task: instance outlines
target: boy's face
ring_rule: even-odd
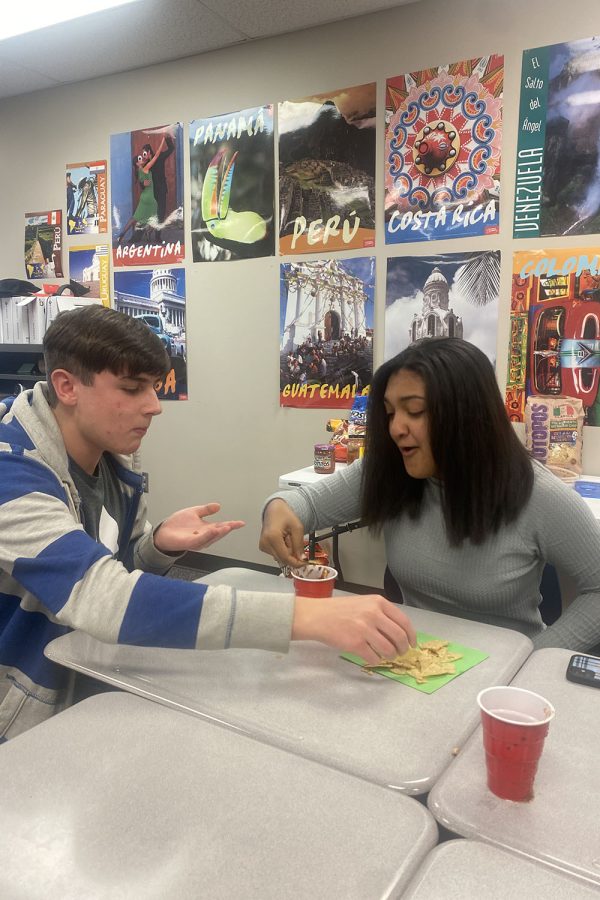
[[[107,370],[95,375],[92,385],[85,385],[77,379],[77,400],[74,411],[74,421],[80,442],[93,454],[97,450],[99,455],[106,451],[111,453],[130,454],[137,450],[151,423],[153,417],[161,413],[161,407],[154,388],[156,377],[149,375],[115,375]]]

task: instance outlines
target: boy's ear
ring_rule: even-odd
[[[66,406],[75,406],[77,402],[78,392],[78,388],[81,383],[79,379],[71,373],[64,369],[55,369],[51,374],[51,382],[59,402]]]

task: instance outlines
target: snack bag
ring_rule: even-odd
[[[560,478],[560,470],[566,470],[571,473],[582,473],[582,454],[584,413],[582,401],[576,398],[566,397],[552,397],[530,396],[527,400],[525,410],[525,424],[526,448],[534,458],[551,468],[555,468]]]
[[[366,435],[367,419],[368,397],[360,395],[355,397],[349,415],[348,436],[358,435]]]

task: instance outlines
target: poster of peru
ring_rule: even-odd
[[[520,102],[513,237],[524,238],[600,233],[600,62],[600,35],[591,38],[524,51],[523,55]]]
[[[69,248],[69,278],[81,284],[89,290],[84,296],[91,298],[99,298],[104,306],[110,306],[109,257],[109,245],[84,245]]]
[[[275,247],[273,106],[265,105],[209,118],[193,120],[190,124],[191,219],[193,261],[198,262],[224,261],[273,256]]]
[[[389,78],[386,84],[386,124],[384,169],[386,244],[497,234],[499,230],[499,207],[504,59],[502,55],[491,55]]]
[[[114,267],[153,265],[166,265],[183,261],[184,257],[183,176],[183,127],[181,123],[112,135],[110,139],[112,240],[113,263]]]
[[[375,159],[376,83],[370,83],[279,103],[279,161],[280,253],[285,255],[357,248],[370,248],[375,246]]]
[[[158,336],[168,353],[171,361],[171,368],[157,389],[159,400],[188,400],[187,371],[185,268],[161,268],[114,272],[114,307],[119,311],[142,320],[151,331]]]
[[[27,278],[32,279],[63,277],[62,250],[62,210],[52,210],[50,211],[29,213],[25,213],[25,234],[24,259]]]
[[[506,408],[512,421],[524,421],[525,404],[528,397],[566,396],[581,399],[585,414],[585,425],[600,426],[600,401],[598,394],[600,379],[600,255],[593,248],[569,248],[545,250],[520,251],[514,254],[511,295],[510,332],[506,397]]]
[[[95,234],[108,232],[108,201],[106,161],[88,162],[67,164],[66,173],[66,218],[68,235],[79,234]]]
[[[280,405],[286,407],[335,409],[351,408],[355,395],[368,394],[373,372],[373,330],[375,275],[374,256],[339,260],[333,258],[307,262],[301,261],[280,264]]]
[[[396,257],[388,259],[386,291],[384,360],[390,359],[420,338],[433,337],[459,337],[471,342],[481,349],[495,366],[496,358],[500,264],[500,251],[478,251],[465,253],[449,253],[436,256]]]

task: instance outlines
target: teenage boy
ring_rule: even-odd
[[[209,523],[204,518],[217,512],[219,504],[191,507],[174,513],[153,529],[146,519],[144,483],[137,452],[154,416],[161,412],[154,385],[167,371],[170,363],[160,339],[139,320],[98,305],[59,314],[45,334],[44,347],[47,381],[0,405],[0,741],[15,736],[70,704],[72,680],[67,669],[45,659],[43,651],[50,640],[77,628],[105,642],[161,647],[211,649],[247,647],[286,651],[290,640],[312,639],[356,653],[371,661],[405,651],[416,638],[407,616],[380,596],[363,596],[318,600],[285,594],[243,591],[162,577],[182,552],[204,548],[244,523],[237,521]]]

